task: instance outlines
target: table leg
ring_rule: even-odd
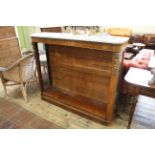
[[[130,101],[130,95],[127,93],[125,100],[125,111],[126,111]]]
[[[130,111],[128,124],[127,128],[130,129],[131,124],[133,117],[135,109],[138,99],[137,98],[139,97],[135,96],[134,97],[133,102],[132,102]]]

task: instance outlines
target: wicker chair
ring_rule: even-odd
[[[7,67],[0,67],[0,75],[3,87],[4,87],[5,94],[7,94],[6,86],[16,85],[16,84],[20,85],[21,90],[24,98],[27,103],[27,93],[26,89],[27,83],[28,82],[33,79],[35,78],[35,61],[33,53],[28,55],[20,58],[13,63]],[[9,83],[12,82],[14,83]]]

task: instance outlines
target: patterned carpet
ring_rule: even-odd
[[[128,117],[128,110],[124,111],[120,110],[119,114],[115,117],[111,125],[110,126],[106,126],[102,124],[100,124],[86,118],[80,116],[76,114],[72,113],[52,104],[42,100],[40,97],[40,93],[38,84],[34,82],[35,83],[30,83],[27,88],[28,94],[28,103],[25,103],[23,99],[20,91],[19,86],[8,87],[8,96],[4,97],[4,93],[0,82],[0,102],[2,98],[3,99],[4,99],[18,105],[42,118],[47,120],[60,127],[68,129],[126,129],[127,125]],[[141,96],[140,96],[135,113],[131,127],[132,128],[140,129],[151,128],[155,128],[155,104],[154,106],[155,101],[154,99]]]

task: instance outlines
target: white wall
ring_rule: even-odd
[[[133,33],[139,34],[140,33],[151,33],[155,34],[155,26],[138,26],[134,27],[128,27],[132,29]]]

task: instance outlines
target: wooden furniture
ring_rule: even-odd
[[[34,77],[34,73],[35,73],[33,69],[34,62],[34,58],[32,54],[28,56],[24,57],[22,57],[19,45],[18,40],[15,34],[15,30],[14,27],[8,26],[4,26],[0,27],[0,77],[4,88],[5,94],[7,94],[6,87],[7,86],[18,84],[21,86],[22,93],[24,97],[25,101],[27,101],[26,85],[28,81]]]
[[[148,71],[143,69],[133,68],[131,67],[125,77],[126,85],[127,85],[126,90],[127,88],[127,93],[131,95],[133,97],[134,97],[133,103],[132,103],[130,111],[128,124],[127,128],[130,128],[131,124],[135,109],[137,101],[136,97],[141,94],[142,95],[153,97],[155,97],[155,86],[152,86],[148,85],[148,81],[152,78],[153,75]]]
[[[153,34],[144,34],[144,37],[146,41],[146,48],[155,50],[155,34],[151,33]]]
[[[127,45],[128,38],[108,37],[100,37],[68,34],[66,33],[40,33],[31,35],[36,57],[42,99],[49,101],[55,104],[91,118],[105,123],[110,123],[112,119],[112,115],[114,110],[116,96],[117,94],[117,87],[120,69],[122,61],[122,49]],[[41,72],[40,65],[38,49],[37,45],[39,42],[44,43],[46,48],[47,63],[48,67],[48,71],[50,83],[47,88],[45,87],[43,79]]]
[[[47,62],[46,58],[45,51],[40,51],[40,59],[41,65],[43,69],[44,73],[48,72],[46,71],[47,69]],[[41,32],[52,32],[61,33],[62,31],[61,27],[41,27],[40,30],[41,28]]]
[[[62,32],[61,27],[41,27],[40,30],[41,28],[41,32],[60,32],[58,33]]]
[[[132,33],[133,32],[129,29],[125,28],[108,28],[107,31],[107,33],[113,36],[127,37],[130,37]]]
[[[151,49],[155,50],[155,34],[133,34],[130,38],[129,42],[132,43],[141,43],[145,44],[145,48],[147,49]]]
[[[105,30],[107,34],[108,32],[108,34],[113,36],[126,37],[130,37],[132,33],[133,32],[129,29],[125,28],[107,28],[109,29]],[[134,54],[126,50],[130,48],[131,50],[131,46],[133,49],[133,45],[128,45],[125,50],[124,53],[124,58],[127,59],[131,59],[134,55]]]

